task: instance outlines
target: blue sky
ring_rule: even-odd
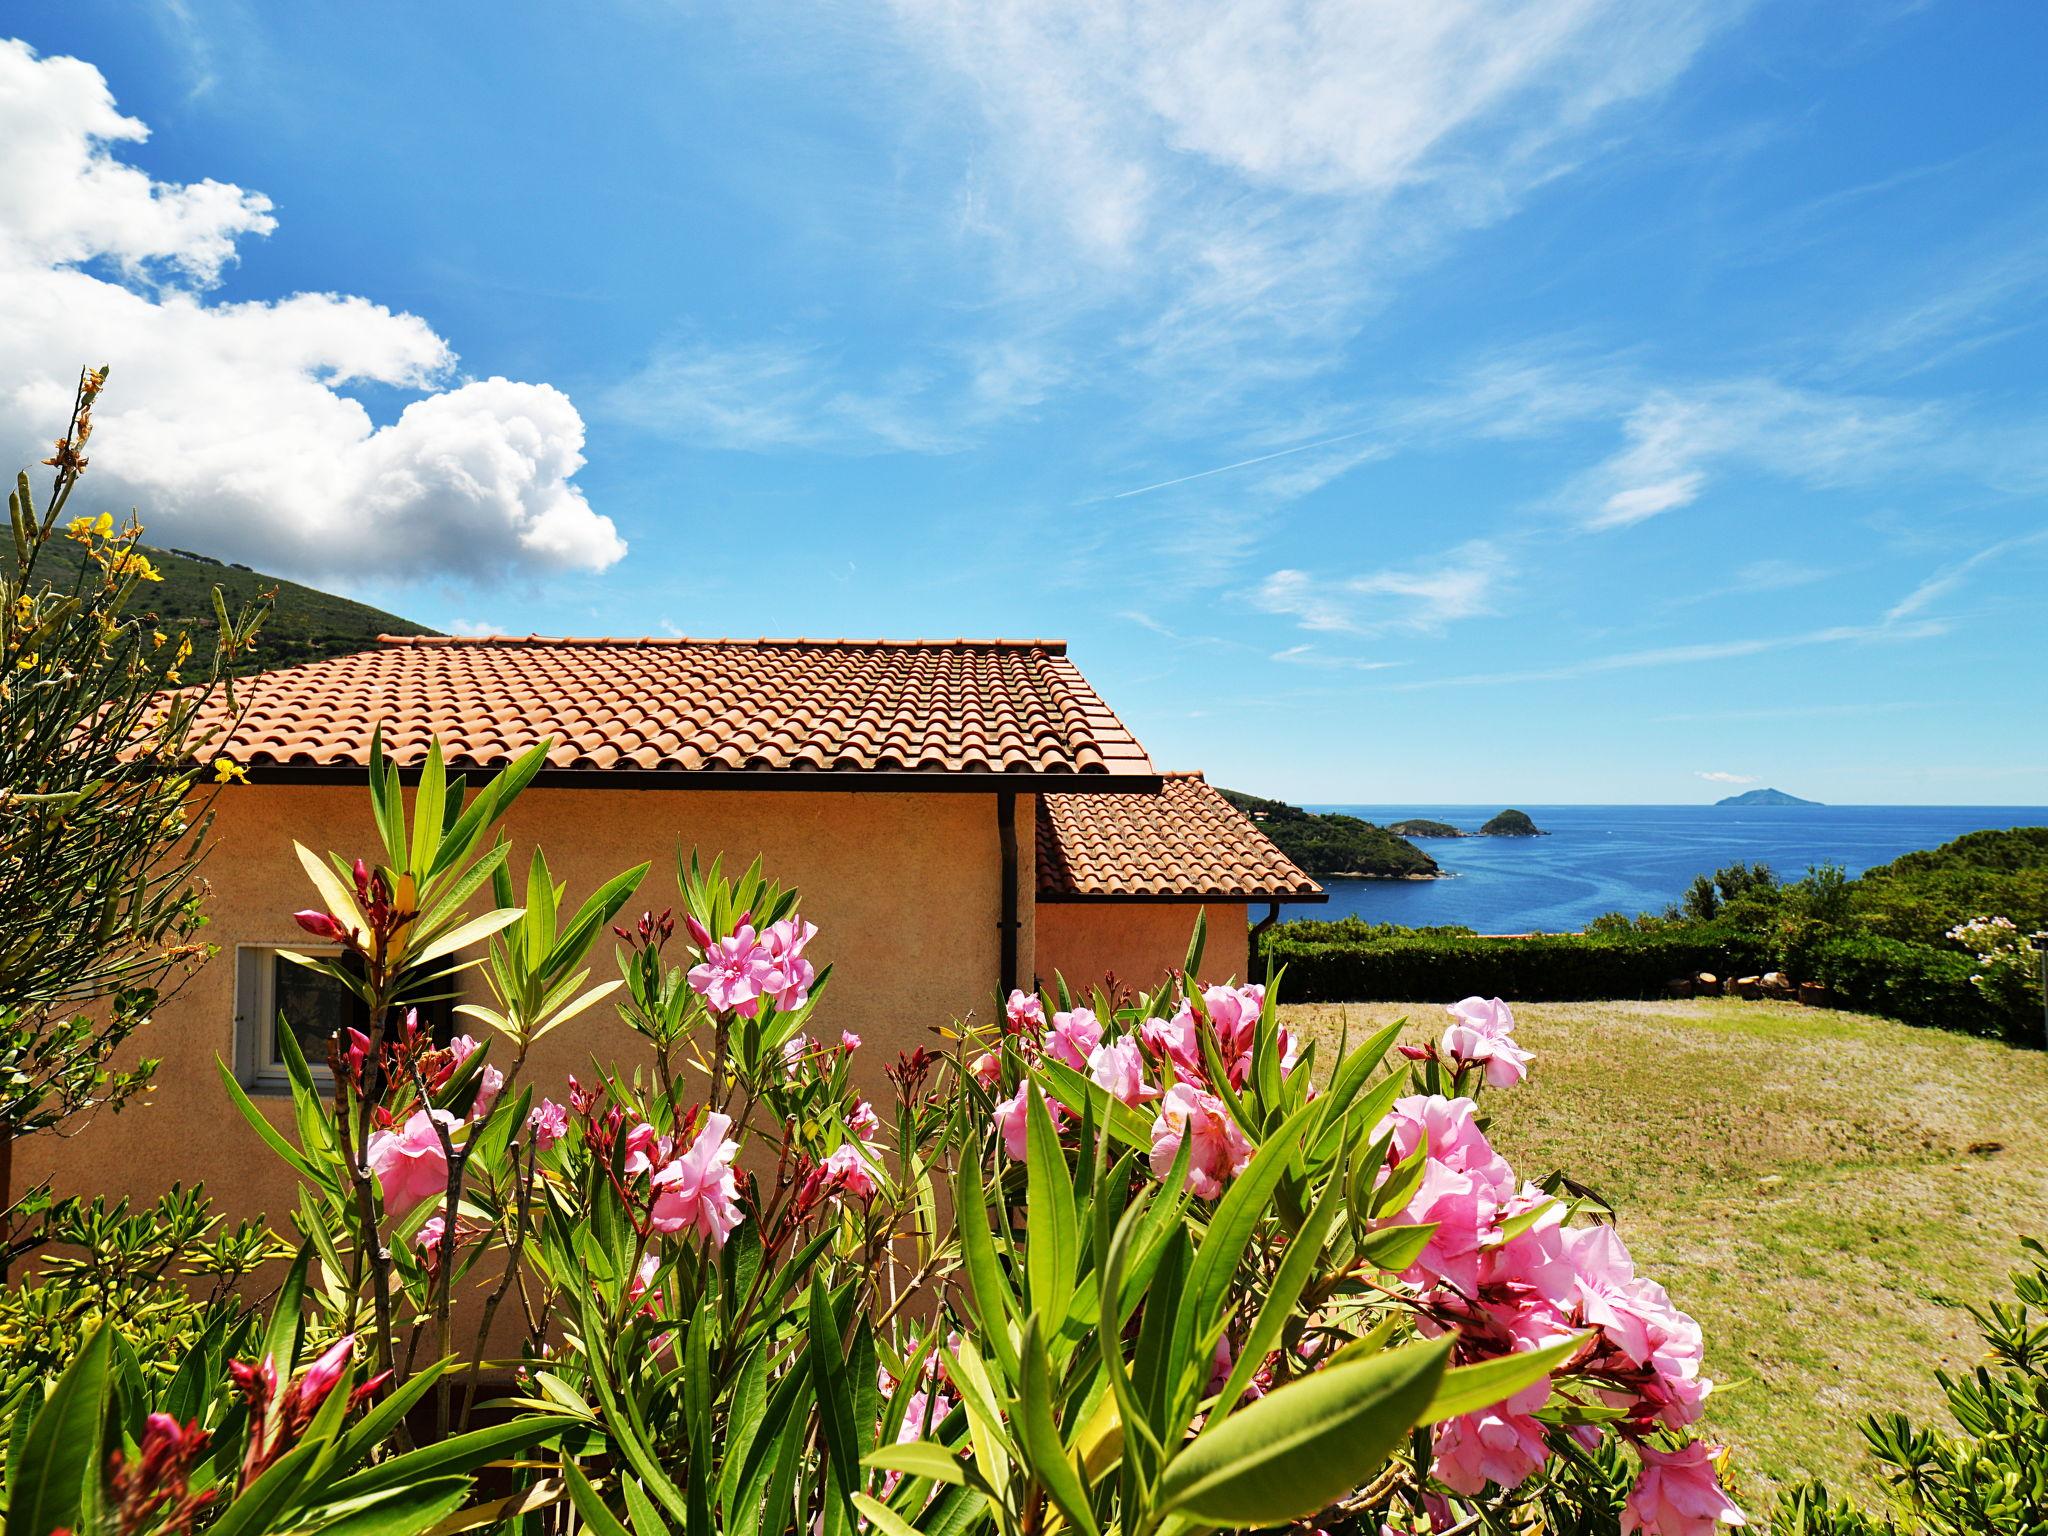
[[[13,6],[0,78],[0,437],[17,458],[56,429],[75,363],[115,363],[92,488],[143,510],[154,538],[310,579],[448,629],[618,634],[1057,635],[1163,765],[1306,801],[1699,801],[1757,782],[1836,802],[2048,803],[2048,12],[2033,4],[1396,3],[695,5],[261,7],[191,0],[150,10],[91,3]]]

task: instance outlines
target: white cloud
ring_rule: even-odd
[[[24,43],[0,39],[0,46],[0,312],[0,454],[31,463],[64,425],[78,364],[113,364],[82,495],[94,506],[136,504],[152,537],[296,575],[413,577],[442,573],[488,581],[516,571],[607,567],[625,552],[612,522],[593,511],[571,479],[583,462],[584,422],[568,398],[553,387],[495,378],[456,382],[452,349],[422,320],[353,295],[300,293],[272,302],[212,303],[205,296],[244,238],[275,229],[267,198],[224,183],[162,184],[114,156],[147,130],[118,112],[100,71],[79,59],[38,57]],[[384,426],[341,390],[354,384],[425,393]]]
[[[1880,398],[1803,390],[1765,377],[1745,377],[1694,386],[1654,388],[1627,412],[1622,425],[1626,446],[1566,488],[1565,499],[1589,530],[1621,528],[1695,501],[1707,485],[1710,469],[1730,463],[1760,469],[1796,483],[1824,487],[1866,482],[1896,470],[1915,451],[1935,445],[1940,411],[1931,405],[1901,405]]]
[[[1695,771],[1695,776],[1710,782],[1731,785],[1746,785],[1758,782],[1757,776],[1723,771]]]
[[[1844,645],[1908,642],[1941,637],[1949,632],[1949,626],[1941,621],[1927,620],[1903,624],[1884,622],[1862,625],[1841,625],[1786,635],[1714,641],[1609,654],[1543,668],[1422,679],[1393,685],[1406,692],[1444,687],[1485,686],[1566,681],[1615,672],[1725,661],[1787,650]]]
[[[1490,592],[1505,563],[1500,549],[1485,541],[1473,541],[1452,552],[1442,562],[1427,568],[1391,569],[1335,579],[1289,568],[1275,571],[1252,594],[1255,603],[1267,612],[1292,616],[1304,630],[1364,636],[1437,632],[1450,622],[1490,611]]]
[[[1367,310],[1452,233],[1505,218],[1531,190],[1603,147],[1617,108],[1656,97],[1743,8],[1686,0],[1149,0],[891,0],[904,39],[934,70],[939,94],[917,121],[945,128],[919,142],[960,156],[959,228],[993,254],[999,292],[1086,319],[1098,306],[1119,305],[1136,318],[1108,333],[1109,346],[1182,386],[1153,394],[1154,412],[1191,420],[1218,415],[1252,389],[1318,372],[1335,361]]]
[[[2048,529],[2040,529],[2028,534],[2016,536],[1994,543],[1926,578],[1886,613],[1888,622],[1909,618],[1923,611],[1937,601],[1960,589],[1974,572],[1987,564],[2048,541]]]

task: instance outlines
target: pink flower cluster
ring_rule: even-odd
[[[1202,989],[1203,1010],[1234,1089],[1243,1087],[1250,1077],[1257,1028],[1265,1006],[1265,988],[1256,984],[1239,987],[1212,985]],[[1165,1062],[1182,1081],[1206,1082],[1207,1070],[1199,1032],[1201,1024],[1191,1003],[1185,1001],[1169,1020],[1146,1020],[1139,1033],[1148,1052]],[[1284,1025],[1277,1034],[1283,1074],[1291,1073],[1299,1057],[1298,1045]]]
[[[1491,1146],[1476,1120],[1473,1100],[1418,1095],[1399,1100],[1375,1134],[1392,1133],[1386,1179],[1397,1164],[1422,1151],[1421,1177],[1403,1208],[1386,1219],[1400,1225],[1435,1223],[1435,1231],[1403,1279],[1417,1287],[1425,1332],[1457,1330],[1460,1364],[1543,1347],[1576,1335],[1591,1334],[1569,1369],[1590,1402],[1621,1415],[1612,1424],[1643,1453],[1644,1476],[1629,1507],[1643,1511],[1638,1527],[1657,1536],[1700,1536],[1716,1523],[1739,1524],[1742,1518],[1718,1487],[1704,1451],[1664,1452],[1645,1442],[1651,1436],[1685,1429],[1699,1418],[1710,1384],[1701,1374],[1701,1331],[1656,1282],[1637,1275],[1626,1247],[1611,1226],[1566,1227],[1563,1206],[1533,1186],[1518,1186],[1512,1168]],[[1458,1494],[1475,1495],[1487,1484],[1516,1487],[1549,1457],[1548,1429],[1535,1415],[1553,1391],[1548,1378],[1488,1410],[1450,1420],[1437,1431],[1434,1474]],[[1570,1432],[1590,1441],[1598,1432],[1582,1426]],[[1705,1524],[1679,1510],[1709,1510]]]
[[[815,925],[795,916],[778,921],[759,934],[744,918],[734,932],[723,939],[714,939],[692,918],[687,928],[698,941],[702,959],[687,974],[688,983],[714,1011],[754,1017],[764,997],[779,1011],[793,1011],[805,1006],[817,973],[803,952],[817,932]]]
[[[1189,1187],[1198,1197],[1214,1199],[1247,1164],[1254,1149],[1210,1083],[1200,1031],[1211,1030],[1234,1089],[1249,1080],[1259,1022],[1265,1006],[1263,986],[1210,986],[1202,990],[1200,1012],[1186,1000],[1171,1018],[1144,1020],[1135,1034],[1110,1037],[1091,1008],[1076,1007],[1047,1016],[1040,999],[1016,990],[1005,1007],[1008,1030],[1021,1036],[1026,1060],[1043,1056],[1084,1074],[1120,1103],[1136,1108],[1158,1100],[1152,1128],[1151,1164],[1161,1178],[1170,1171],[1185,1140],[1191,1142]],[[1023,1158],[1028,1138],[1027,1084],[995,1106],[994,1121],[1010,1157]],[[1001,1061],[991,1052],[975,1059],[969,1072],[992,1091],[1000,1083]],[[1277,1038],[1283,1073],[1291,1073],[1298,1062],[1297,1043],[1283,1027]],[[1056,1128],[1071,1117],[1065,1106],[1047,1094],[1047,1107]],[[1148,1068],[1156,1064],[1164,1089],[1148,1081]]]
[[[1521,1048],[1513,1038],[1515,1023],[1511,1010],[1499,998],[1485,999],[1473,996],[1445,1008],[1454,1021],[1446,1028],[1441,1041],[1442,1055],[1456,1063],[1483,1065],[1486,1085],[1498,1088],[1512,1087],[1525,1079],[1533,1054]]]
[[[677,1139],[660,1135],[647,1123],[636,1124],[626,1135],[623,1171],[629,1177],[648,1176],[651,1199],[648,1224],[652,1231],[667,1234],[693,1230],[721,1248],[742,1217],[733,1165],[739,1149],[737,1141],[730,1137],[731,1117],[710,1112],[686,1148],[678,1149]]]

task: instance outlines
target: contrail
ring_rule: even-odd
[[[1371,429],[1361,429],[1314,442],[1298,445],[1263,455],[1111,495],[1108,499],[1124,499],[1250,466],[1293,454],[1339,443],[1367,434]]]

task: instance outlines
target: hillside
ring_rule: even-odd
[[[1385,829],[1352,816],[1336,813],[1313,813],[1282,802],[1225,789],[1220,791],[1252,820],[1296,864],[1312,875],[1362,876],[1376,878],[1436,878],[1442,873],[1434,860],[1406,840]]]
[[[1884,935],[1940,944],[1948,928],[1981,916],[2003,916],[2030,932],[2048,927],[2048,826],[1972,832],[1934,849],[1912,852],[1868,870],[1848,886],[1849,908],[1866,926]]]
[[[263,592],[275,589],[276,599],[249,664],[250,671],[285,666],[372,648],[379,633],[422,635],[437,633],[420,624],[348,599],[188,551],[176,551],[144,545],[143,550],[164,579],[136,595],[134,612],[155,612],[162,627],[209,635],[215,627],[211,590],[218,584],[231,614]],[[52,539],[38,557],[38,573],[57,587],[68,587],[77,574],[82,554],[79,546],[63,538]]]
[[[1481,825],[1478,835],[1487,836],[1530,837],[1546,835],[1525,812],[1515,809],[1505,809]]]
[[[1403,838],[1460,838],[1468,835],[1455,826],[1445,822],[1423,818],[1416,818],[1390,823],[1387,830]]]
[[[1729,796],[1715,802],[1716,806],[1729,807],[1782,806],[1816,806],[1823,803],[1797,797],[1774,788],[1760,788]]]

